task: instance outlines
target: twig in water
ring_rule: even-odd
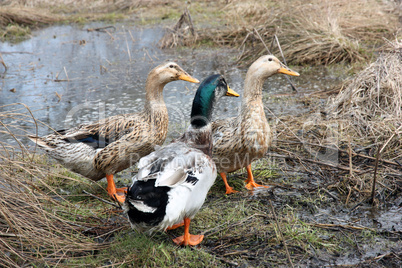
[[[148,57],[153,64],[154,62],[154,61],[150,54],[149,53],[147,49],[145,49],[145,51]]]
[[[330,147],[319,144],[310,143],[306,141],[297,141],[285,140],[277,139],[277,142],[295,144],[295,143],[300,144],[304,144],[312,146],[316,146],[325,149],[333,149]],[[395,165],[393,166],[401,167],[402,165],[396,161],[394,162],[387,160],[383,159],[379,159],[379,163],[380,162],[384,164]],[[356,156],[372,160],[374,160],[377,158],[366,155],[358,153],[352,150],[352,152],[351,150],[352,156]],[[337,150],[338,151],[342,153],[349,154],[349,150],[344,150],[340,148],[336,148]]]
[[[130,63],[132,61],[131,56],[130,50],[126,34],[124,31],[125,40],[127,49],[127,51],[129,58]]]
[[[286,252],[288,260],[291,265],[292,268],[294,267],[293,263],[291,259],[290,254],[288,250],[286,242],[284,238],[278,222],[274,208],[272,204],[271,200],[269,200],[273,215],[279,232],[281,241],[284,245]]]
[[[346,171],[350,171],[350,168],[342,165],[337,165],[325,162],[315,160],[299,157],[290,154],[292,153],[292,152],[279,148],[276,149],[288,153],[288,155],[272,154],[268,154],[275,157],[279,157],[283,158],[296,160],[308,162],[320,165],[322,165],[337,169],[345,170]],[[353,172],[358,173],[363,173],[363,171],[361,170],[353,169]]]
[[[132,42],[135,43],[135,40],[130,30],[127,32],[129,32]]]
[[[4,60],[1,53],[0,54],[0,62],[4,67],[5,68],[5,72],[6,72],[8,68],[4,61]]]
[[[104,199],[94,195],[84,190],[83,189],[83,193],[84,193],[101,201],[108,204],[113,206],[117,208],[121,208],[121,207],[115,204]]]
[[[364,230],[375,231],[374,229],[362,226],[355,226],[348,224],[343,225],[341,224],[327,224],[313,223],[309,223],[307,224],[316,227],[327,229],[332,229],[336,230],[340,229],[353,230]]]
[[[70,81],[68,75],[67,71],[66,70],[65,66],[63,67],[64,69],[64,71],[67,78],[67,81]]]
[[[105,30],[110,28],[113,29],[114,32],[116,29],[116,27],[114,26],[105,26],[107,27],[91,28],[86,29],[88,33],[89,32],[95,31],[104,32],[108,32]]]

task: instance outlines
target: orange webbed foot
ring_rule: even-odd
[[[246,168],[248,174],[248,178],[245,180],[246,184],[245,187],[249,190],[253,190],[255,188],[261,187],[265,188],[269,188],[269,186],[266,186],[258,184],[254,181],[254,179],[251,168],[251,164],[249,164]]]
[[[181,236],[174,239],[173,240],[174,243],[180,246],[193,246],[197,245],[201,243],[204,237],[204,235],[193,235],[189,234],[186,239],[186,235]]]
[[[184,235],[173,239],[173,242],[181,246],[193,246],[197,245],[201,243],[204,237],[204,235],[191,235],[189,232],[190,221],[192,221],[189,218],[185,217],[184,220]]]
[[[166,228],[166,232],[168,230],[173,230],[178,228],[182,226],[184,226],[184,220],[183,222],[176,224],[173,225]]]
[[[261,187],[265,188],[269,188],[269,186],[262,185],[258,184],[253,181],[252,182],[248,182],[245,186],[248,190],[253,190],[255,188]]]
[[[234,190],[233,187],[229,187],[231,186],[227,187],[226,188],[226,194],[229,194],[238,193],[239,191]]]
[[[127,193],[127,189],[128,189],[127,187],[124,187],[120,188],[116,188],[116,193],[111,197],[120,203],[124,203],[125,201],[125,197]]]
[[[127,192],[127,187],[120,188],[116,188],[112,174],[111,174],[106,175],[106,176],[108,184],[107,187],[107,191],[109,195],[113,199],[119,202],[120,203],[124,203],[125,199],[125,196]]]
[[[122,204],[125,202],[125,195],[114,194],[116,195],[112,196],[112,198]]]
[[[220,174],[224,182],[226,190],[226,194],[238,193],[237,192],[239,191],[234,190],[233,187],[230,187],[227,181],[226,173],[222,172]]]

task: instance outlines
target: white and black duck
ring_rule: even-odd
[[[168,145],[157,149],[152,153],[142,158],[139,163],[139,172],[133,179],[133,183],[128,189],[126,200],[123,207],[127,214],[132,227],[138,231],[150,233],[165,230],[169,227],[180,224],[184,221],[185,230],[183,235],[172,240],[179,245],[198,245],[203,239],[203,235],[190,235],[189,230],[190,221],[195,215],[204,203],[207,193],[215,181],[217,174],[216,167],[211,157],[212,151],[211,116],[214,104],[222,96],[240,96],[230,89],[222,75],[212,75],[203,81],[197,91],[193,103],[191,115],[191,124],[186,132],[179,139]]]

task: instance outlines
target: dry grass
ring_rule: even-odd
[[[162,38],[159,42],[159,47],[164,48],[171,48],[173,47],[187,45],[187,46],[192,45],[197,41],[197,35],[194,28],[192,21],[191,16],[187,8],[185,10],[174,27],[170,29],[170,28],[166,29],[166,32]]]
[[[37,9],[33,9],[28,7],[20,6],[0,6],[0,25],[4,26],[10,24],[14,23],[25,26],[29,25],[48,24],[53,23],[60,20],[56,15],[50,15],[44,10]]]
[[[89,0],[81,0],[77,1],[71,0],[57,0],[53,1],[49,0],[19,0],[17,1],[7,1],[2,4],[2,9],[6,11],[10,10],[10,13],[18,14],[18,9],[21,9],[23,14],[27,10],[34,13],[40,10],[47,10],[49,15],[49,10],[54,11],[51,13],[56,13],[56,16],[63,14],[67,15],[74,13],[91,13],[114,12],[122,12],[122,11],[130,13],[141,7],[148,7],[165,5],[169,3],[167,0],[132,0],[128,1],[122,0],[113,1],[103,0],[97,0],[93,1]],[[16,12],[12,9],[17,9]]]
[[[330,109],[333,113],[333,117],[347,117],[352,118],[359,122],[373,121],[377,119],[386,119],[398,120],[402,118],[402,42],[397,40],[394,42],[389,42],[386,50],[381,53],[377,60],[355,76],[352,80],[348,81],[344,89],[332,101]]]
[[[382,146],[384,142],[378,143],[374,142],[375,137],[369,136],[364,139],[360,137],[341,120],[327,119],[321,112],[317,111],[300,117],[285,117],[279,118],[275,131],[276,137],[275,144],[268,156],[283,160],[278,162],[283,169],[316,178],[319,182],[318,187],[330,191],[336,190],[339,196],[336,200],[348,206],[362,202],[370,198],[377,153],[378,148]],[[400,183],[402,178],[401,168],[402,150],[401,138],[388,132],[388,138],[393,138],[379,159],[378,166],[377,198],[382,199],[381,206],[386,204],[385,199],[389,203],[400,194],[402,190]]]
[[[395,136],[389,145],[392,149],[401,148],[402,144],[401,130],[402,114],[402,42],[397,40],[386,45],[377,60],[355,76],[352,80],[348,81],[341,92],[334,98],[330,102],[329,112],[332,118],[342,120],[347,127],[356,132],[356,136],[377,143],[384,143],[393,135]]]
[[[34,264],[42,266],[54,266],[66,259],[81,258],[91,254],[95,251],[104,248],[106,244],[98,244],[83,235],[84,231],[99,227],[99,222],[94,225],[94,220],[87,216],[79,213],[76,204],[71,203],[57,193],[56,189],[47,183],[45,179],[56,176],[59,180],[72,178],[58,174],[57,170],[52,169],[42,160],[36,157],[26,150],[15,133],[24,133],[20,126],[22,122],[35,124],[31,117],[29,109],[23,108],[19,105],[8,105],[6,112],[4,105],[0,114],[1,134],[4,139],[12,138],[20,145],[12,146],[1,140],[0,145],[0,263],[8,267],[19,267],[29,264]],[[16,126],[7,122],[17,122]]]
[[[254,29],[258,31],[266,42],[270,43],[274,34],[278,35],[287,60],[294,64],[326,65],[339,62],[354,63],[367,59],[370,55],[371,48],[384,36],[389,36],[397,31],[398,23],[398,18],[394,9],[386,4],[372,0],[347,1],[343,0],[331,1],[322,1],[314,0],[307,2],[298,0],[282,2],[258,1],[233,1],[225,7],[228,20],[228,27],[203,32],[199,39],[209,39],[218,44],[240,47],[241,53],[239,60],[252,60],[259,55],[267,52],[259,40]],[[274,50],[274,54],[278,53]]]

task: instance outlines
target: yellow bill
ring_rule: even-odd
[[[287,74],[287,75],[296,76],[300,76],[300,74],[286,67],[281,67],[278,71],[278,73]]]
[[[229,87],[228,85],[227,88],[226,96],[230,96],[239,97],[240,95]]]
[[[183,74],[185,73],[181,74],[180,73],[179,80],[187,81],[193,83],[199,83],[200,81],[198,79],[194,78],[187,74]]]

